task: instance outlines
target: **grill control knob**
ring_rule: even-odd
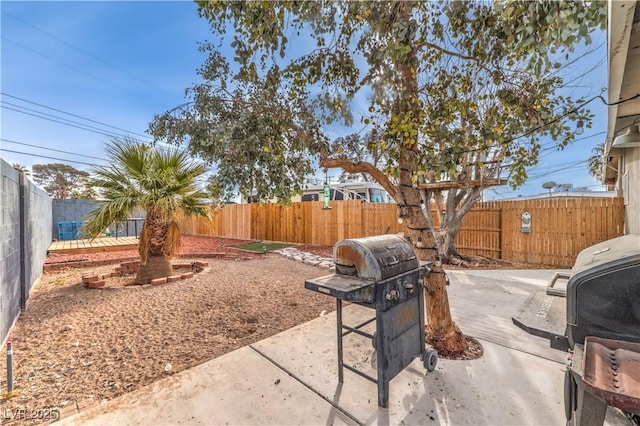
[[[398,299],[399,295],[398,291],[394,289],[395,290],[391,290],[388,294],[387,292],[386,299],[388,301],[394,301]]]
[[[408,284],[405,284],[405,289],[407,293],[412,294],[414,290],[414,285],[410,283],[406,283]]]

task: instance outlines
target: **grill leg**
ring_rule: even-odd
[[[425,303],[424,286],[420,285],[418,289],[419,293],[418,292],[419,306],[419,316],[420,338],[420,346],[422,350],[420,356],[426,352],[425,345],[425,330],[426,318],[425,320],[426,314]],[[424,278],[421,278],[422,282],[424,283]]]
[[[607,403],[589,392],[578,382],[577,395],[577,407],[572,420],[575,423],[568,422],[568,424],[579,426],[599,426],[603,425],[606,414],[607,407]]]
[[[336,318],[337,326],[337,339],[338,361],[338,375],[339,383],[343,383],[343,351],[342,320],[342,304],[341,299],[336,299],[336,312],[337,320]]]
[[[389,379],[387,375],[387,364],[388,362],[387,355],[384,350],[384,342],[386,338],[385,334],[386,330],[383,324],[382,315],[376,311],[376,341],[377,363],[377,376],[378,398],[378,406],[384,408],[388,408],[389,394]]]
[[[389,381],[382,381],[378,377],[378,406],[384,408],[388,408],[389,392]]]

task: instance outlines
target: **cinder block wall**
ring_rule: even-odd
[[[0,159],[0,195],[1,199],[0,212],[0,343],[4,344],[10,330],[21,309],[26,308],[30,290],[41,276],[47,250],[51,241],[52,200],[45,192],[29,181],[4,160]],[[24,194],[23,203],[20,196],[21,186]]]
[[[31,182],[27,181],[24,216],[26,232],[24,242],[25,242],[24,251],[26,296],[27,300],[31,288],[40,277],[42,273],[47,251],[52,241],[50,225],[52,220],[52,200],[46,192],[35,185]]]
[[[52,239],[59,239],[58,230],[58,223],[61,222],[85,221],[84,216],[101,205],[98,201],[82,199],[53,199],[52,235]]]
[[[97,208],[103,203],[99,201],[82,199],[53,199],[52,239],[59,239],[58,230],[58,223],[63,222],[69,222],[86,221],[85,215]],[[138,236],[142,230],[142,226],[146,213],[143,211],[136,211],[131,213],[131,217],[128,221],[119,223],[117,227],[117,231],[118,236]],[[116,227],[112,225],[110,230],[115,231]]]
[[[20,312],[21,283],[20,268],[21,247],[20,240],[20,213],[19,209],[20,199],[20,192],[19,173],[11,165],[0,159],[0,176],[1,180],[0,189],[1,197],[0,216],[0,342],[4,342],[11,326]]]

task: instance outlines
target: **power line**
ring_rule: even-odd
[[[29,108],[8,102],[2,101],[0,104],[3,108],[15,111],[16,112],[55,122],[110,137],[120,137],[122,135],[85,124]],[[146,143],[153,141],[152,137],[135,132],[85,117],[59,109],[42,104],[3,92],[0,92],[1,95],[15,99],[44,108],[48,109],[75,117],[104,126],[125,132],[125,133],[143,137],[147,139]],[[58,120],[51,119],[49,118],[4,106],[3,104],[14,105],[22,109],[35,112],[57,118]],[[160,141],[156,141],[155,145],[161,150],[166,151],[170,148],[174,148],[174,145]],[[74,124],[79,124],[79,126]]]
[[[23,48],[24,49],[57,63],[73,70],[79,73],[99,81],[108,85],[119,89],[123,91],[134,95],[140,98],[154,103],[158,105],[164,105],[156,100],[155,100],[142,95],[138,93],[133,92],[123,87],[109,81],[101,78],[58,60],[39,51],[24,45],[8,38],[4,36],[0,37],[4,40]]]
[[[588,162],[588,160],[582,160],[566,164],[556,165],[560,167],[543,172],[541,171],[533,175],[531,178],[535,180],[535,179],[549,175],[555,173],[580,167]]]
[[[518,136],[512,138],[508,140],[497,145],[505,145],[527,136],[552,124],[553,124],[570,115],[577,112],[579,109],[585,106],[597,98],[601,98],[600,94],[584,102],[580,105],[567,112],[562,115],[551,120],[541,125],[529,130]]]
[[[33,109],[24,107],[23,106],[7,102],[3,102],[1,107],[7,109],[20,113],[30,115],[47,120],[52,121],[67,125],[71,125],[64,123],[69,123],[76,124],[89,131],[93,129],[105,135],[115,136],[119,136],[118,134],[107,131],[94,126],[92,126],[47,113]],[[44,116],[52,117],[53,119],[64,120],[62,121],[52,120]],[[20,109],[17,109],[5,106],[5,105],[9,105]],[[26,112],[29,111],[37,114],[33,114]]]
[[[592,72],[599,67],[605,62],[606,58],[607,57],[603,58],[590,69],[566,82],[563,83],[563,86],[567,86],[577,80],[580,79],[588,74]]]
[[[102,64],[122,73],[144,84],[153,89],[161,91],[174,97],[179,98],[179,96],[169,92],[162,88],[152,85],[146,80],[127,71],[119,68],[91,54],[68,42],[21,19],[10,13],[3,10],[2,13],[27,26],[34,29],[39,32],[46,35],[63,44],[81,53],[82,54],[95,60]]]
[[[110,137],[119,136],[112,133],[107,133],[103,131],[93,130],[90,129],[91,126],[81,126],[70,124],[67,122],[53,119],[49,118],[39,115],[16,109],[6,106],[2,105],[2,108],[14,111],[20,113],[49,121],[54,122],[68,126],[99,134]],[[70,120],[65,120],[68,121]]]
[[[74,153],[67,151],[60,150],[22,142],[6,139],[1,137],[0,140],[5,142],[10,143],[42,149],[52,151],[83,157],[100,160],[101,161],[108,162],[109,160],[103,158],[87,155]],[[37,157],[50,159],[67,162],[71,162],[75,163],[82,164],[99,167],[100,166],[93,163],[64,159],[20,151],[11,150],[0,147],[0,151],[15,153]],[[165,148],[159,147],[163,150]]]
[[[568,170],[576,168],[581,167],[586,164],[587,164],[588,160],[582,160],[580,161],[567,166],[552,170],[529,177],[528,181],[534,181],[547,176],[561,171]]]
[[[555,70],[554,70],[548,75],[552,76],[557,74],[564,69],[576,63],[583,58],[597,51],[604,46],[605,42],[603,41],[597,46],[592,49],[585,52],[578,57],[574,58],[570,61],[564,64],[559,68]]]
[[[20,113],[43,119],[49,121],[58,123],[67,126],[76,128],[90,132],[114,138],[118,138],[122,136],[118,134],[104,132],[99,129],[97,130],[91,130],[93,129],[98,129],[92,126],[85,125],[77,126],[79,125],[69,124],[70,123],[77,123],[72,121],[64,119],[62,119],[66,121],[61,121],[30,113],[25,111],[21,111],[13,108],[2,105],[1,108],[8,109]],[[163,146],[156,142],[156,147],[162,151],[167,152],[170,148]]]
[[[78,156],[95,159],[103,161],[107,161],[106,159],[98,157],[87,155],[74,153],[66,151],[41,146],[7,139],[0,138],[3,142],[9,143],[37,148],[52,151]]]
[[[107,127],[122,131],[126,133],[149,139],[153,139],[146,135],[145,135],[108,124],[75,114],[48,106],[6,93],[7,92],[0,92],[1,95],[15,99],[34,105],[51,110],[68,115],[97,124]]]
[[[59,158],[46,156],[38,154],[29,153],[20,151],[10,150],[3,148],[0,147],[0,151],[7,152],[37,157],[39,158],[43,158],[50,159],[58,161],[75,163],[87,165],[96,167],[100,167],[100,165],[84,162]]]
[[[544,148],[539,151],[538,161],[542,160],[550,155],[555,152],[563,151],[556,146],[555,142],[552,141],[548,143],[541,146]],[[602,131],[596,133],[573,140],[572,143],[573,143],[588,139],[598,136],[606,134],[606,131]],[[543,153],[548,153],[544,155],[539,155]]]
[[[577,112],[581,108],[599,98],[606,106],[613,106],[625,103],[640,97],[640,93],[639,93],[629,98],[608,104],[602,95],[596,95],[567,112],[562,115],[542,124],[508,140],[496,144],[470,149],[463,152],[471,152],[480,151],[484,149],[497,147],[507,145],[531,134],[550,125],[555,123],[568,116]]]

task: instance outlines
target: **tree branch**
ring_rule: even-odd
[[[444,227],[445,218],[445,214],[443,212],[443,201],[442,190],[435,190],[433,194],[433,198],[436,206],[436,209],[438,216],[439,223],[441,228]]]
[[[457,201],[455,196],[458,189],[453,188],[448,190],[445,203],[446,207],[446,212],[445,217],[446,223],[441,224],[442,229],[443,228],[447,227],[450,223],[454,221],[456,217],[456,207],[457,207],[456,203]]]
[[[391,195],[393,199],[397,201],[398,194],[396,188],[385,174],[374,166],[373,164],[363,161],[359,161],[353,162],[345,158],[322,158],[322,155],[320,161],[320,166],[324,168],[340,168],[349,173],[367,173],[387,191]]]
[[[303,139],[308,147],[313,143],[309,134],[305,131],[303,127],[294,122],[293,118],[288,114],[283,114],[281,109],[268,106],[244,99],[234,98],[232,94],[221,88],[218,90],[225,92],[230,98],[220,97],[216,97],[216,101],[232,104],[236,103],[257,114],[267,114],[284,122],[302,139]],[[176,111],[188,108],[195,108],[198,102],[192,101],[181,104],[166,112],[165,114],[171,114]]]
[[[447,55],[456,57],[467,60],[474,61],[480,63],[480,60],[474,57],[466,55],[446,49],[436,44],[427,41],[423,41],[415,46],[417,50],[425,47],[435,49]]]
[[[461,218],[465,216],[469,211],[477,202],[479,200],[482,188],[478,187],[473,187],[463,198],[460,204],[460,209],[456,212],[457,216]]]
[[[471,189],[472,188],[466,188],[462,189],[457,189],[455,195],[455,203],[456,207],[461,203],[464,197],[468,194]]]

